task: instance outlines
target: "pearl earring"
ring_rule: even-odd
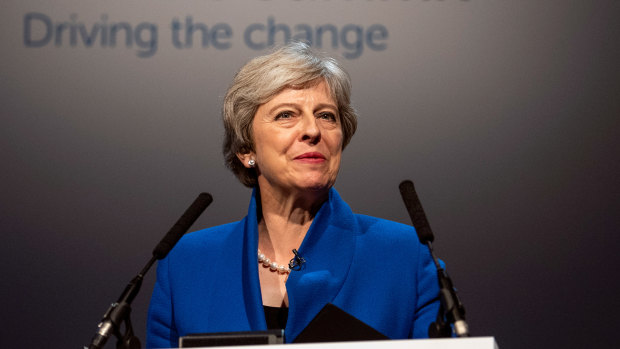
[[[251,159],[248,161],[248,165],[251,167],[254,167],[256,163],[257,162],[253,159]]]

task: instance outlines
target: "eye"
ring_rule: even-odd
[[[334,113],[330,112],[320,112],[317,117],[321,119],[322,119],[334,122],[336,121],[336,117]]]
[[[281,112],[276,115],[275,120],[285,119],[289,119],[293,117],[293,116],[292,112],[286,111],[282,112]]]

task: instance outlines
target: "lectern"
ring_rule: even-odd
[[[494,337],[470,337],[466,338],[419,339],[399,340],[383,340],[329,343],[286,344],[284,349],[374,349],[378,348],[385,349],[499,349]],[[208,347],[210,349],[218,348],[223,349],[264,349],[271,348],[264,345],[251,345],[247,346]]]

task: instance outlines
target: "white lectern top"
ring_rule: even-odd
[[[317,343],[297,344],[285,344],[286,349],[373,349],[377,348],[386,349],[499,349],[495,341],[494,337],[471,337],[469,338],[426,339],[394,340],[363,341],[351,342]],[[209,349],[219,348],[224,349],[266,349],[266,345],[251,345],[247,346],[210,347]]]

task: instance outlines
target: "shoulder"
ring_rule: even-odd
[[[410,265],[417,265],[416,261],[419,257],[420,253],[424,253],[415,230],[412,226],[380,218],[358,214],[354,214],[358,224],[358,231],[356,239],[356,249],[361,256],[372,256],[385,262],[398,263],[406,261],[410,261]]]
[[[413,243],[419,243],[419,241],[415,230],[412,226],[397,222],[371,216],[360,214],[354,214],[354,215],[359,226],[361,236],[366,236],[370,238],[397,240],[404,242],[409,241]]]
[[[330,193],[330,198],[336,218],[332,219],[334,224],[345,230],[354,231],[356,248],[362,253],[371,253],[374,255],[380,254],[391,258],[398,258],[404,255],[416,257],[421,245],[416,232],[413,226],[381,218],[355,213],[351,209],[340,197],[333,188]],[[398,251],[403,253],[394,253]]]
[[[200,255],[214,251],[219,251],[234,240],[237,235],[242,239],[243,225],[244,220],[234,222],[199,230],[185,234],[171,251],[171,258],[182,256],[186,257],[197,254]]]

